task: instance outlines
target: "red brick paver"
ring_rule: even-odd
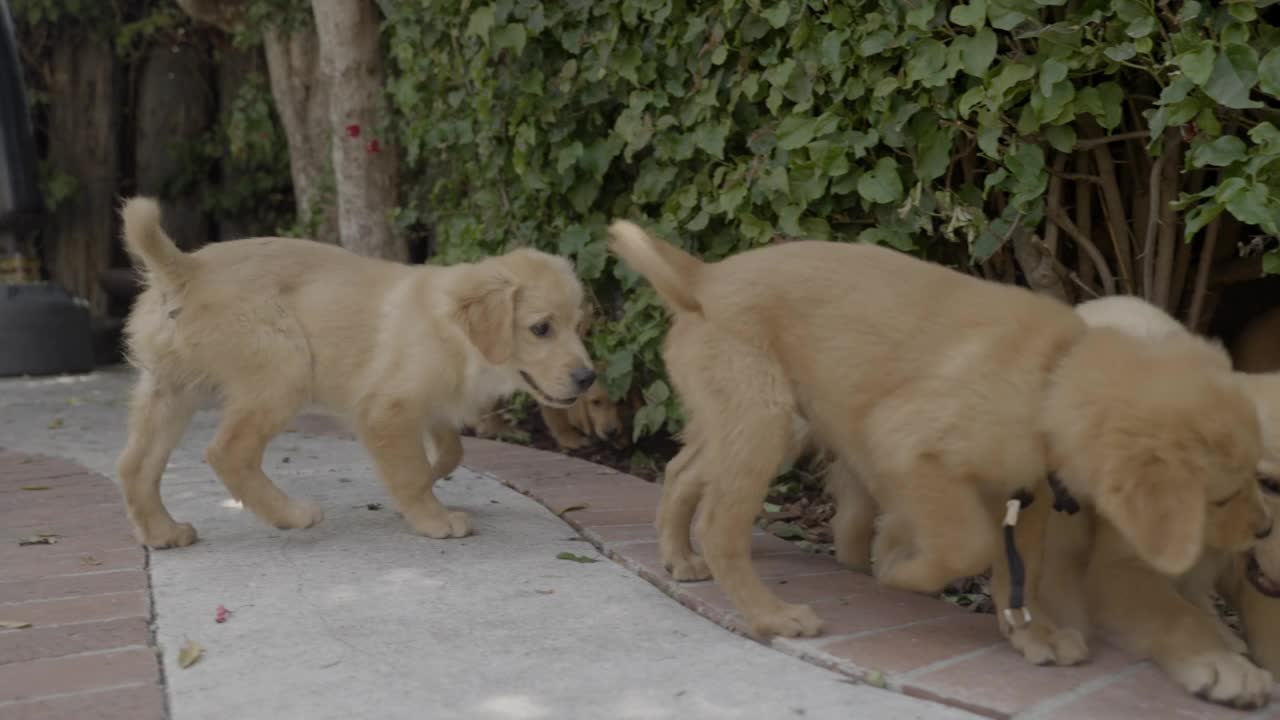
[[[110,480],[64,460],[0,450],[0,620],[30,624],[29,628],[0,630],[0,716],[6,720],[104,718],[160,720],[166,716],[160,668],[150,629],[151,615],[146,553],[135,542],[116,487]],[[56,544],[20,545],[18,540],[44,533],[56,535]]]

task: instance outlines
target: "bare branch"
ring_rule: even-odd
[[[1116,288],[1115,278],[1108,265],[1105,258],[1093,242],[1081,232],[1061,208],[1049,207],[1046,212],[1048,218],[1059,226],[1065,232],[1088,254],[1098,273],[1106,295],[1115,294]]]
[[[1172,206],[1172,200],[1176,197],[1180,179],[1181,156],[1183,145],[1179,131],[1175,129],[1166,131],[1164,147],[1161,154],[1165,159],[1162,165],[1159,194],[1162,199],[1159,209],[1159,240],[1156,260],[1153,296],[1154,301],[1167,311],[1173,312],[1175,299],[1170,295],[1175,263],[1178,217]]]
[[[1212,220],[1208,227],[1198,263],[1196,277],[1188,315],[1188,326],[1194,330],[1199,328],[1204,307],[1211,267],[1213,263],[1216,247],[1221,227],[1221,215]]]
[[[1074,150],[1089,150],[1110,143],[1146,138],[1150,134],[1146,131],[1134,131],[1129,132],[1079,140],[1075,143]]]

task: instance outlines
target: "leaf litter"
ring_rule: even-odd
[[[555,556],[558,559],[582,563],[594,563],[598,562],[598,559],[569,552],[561,552]]]
[[[177,661],[180,667],[184,669],[188,668],[198,661],[202,656],[204,652],[203,646],[199,643],[193,640],[188,639],[180,649],[177,656]]]

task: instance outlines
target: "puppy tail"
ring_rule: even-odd
[[[154,199],[145,197],[133,197],[126,201],[121,211],[123,222],[123,239],[126,250],[140,263],[148,276],[160,280],[169,285],[180,286],[189,279],[194,269],[194,258],[181,251],[161,227],[161,209]]]
[[[674,245],[653,237],[633,222],[622,220],[617,220],[610,225],[608,231],[611,237],[610,250],[651,283],[657,292],[673,310],[700,314],[702,307],[695,294],[699,275],[705,263]]]

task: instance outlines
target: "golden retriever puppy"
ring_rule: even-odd
[[[1172,338],[1157,348],[1117,331],[1090,331],[1068,306],[1019,288],[990,283],[880,247],[803,240],[749,251],[707,264],[626,221],[614,222],[610,249],[652,284],[674,315],[663,358],[701,447],[669,478],[701,477],[707,492],[698,527],[707,566],[757,636],[818,634],[822,623],[809,607],[784,603],[764,586],[750,563],[750,529],[772,476],[793,447],[792,418],[804,418],[819,446],[836,452],[892,522],[881,526],[873,549],[875,574],[887,586],[927,593],[991,567],[999,608],[1009,609],[1010,572],[1000,551],[1000,520],[1009,499],[1035,489],[1055,469],[1076,497],[1096,504],[1153,564],[1183,572],[1199,557],[1208,506],[1221,498],[1247,506],[1257,496],[1236,491],[1251,487],[1260,451],[1256,412],[1232,381],[1201,369],[1217,350],[1194,338]],[[1028,622],[1000,620],[1013,645],[1034,662],[1075,663],[1086,656],[1079,633],[1059,630],[1035,598],[1048,500],[1030,504],[1015,527],[1026,564]]]
[[[1280,570],[1280,536],[1272,535],[1270,522],[1259,528],[1252,505],[1262,502],[1272,517],[1280,490],[1274,476],[1280,456],[1280,387],[1272,377],[1237,374],[1236,378],[1258,405],[1263,441],[1256,486],[1237,489],[1237,495],[1258,499],[1245,504],[1225,496],[1208,509],[1204,531],[1205,550],[1193,567],[1182,573],[1166,573],[1150,566],[1109,520],[1095,516],[1087,506],[1078,516],[1058,515],[1050,519],[1046,540],[1046,567],[1040,592],[1059,621],[1088,634],[1092,631],[1132,653],[1151,658],[1185,689],[1213,701],[1241,707],[1256,707],[1268,701],[1273,683],[1272,673],[1254,665],[1245,654],[1246,646],[1219,617],[1212,594],[1217,587],[1234,600],[1252,637],[1264,651],[1280,648],[1280,625],[1271,624],[1279,612],[1270,596],[1280,594]],[[1138,297],[1107,297],[1078,305],[1076,311],[1091,327],[1114,328],[1158,344],[1168,337],[1191,337],[1191,333],[1165,312]],[[1226,358],[1216,358],[1211,369],[1225,373],[1229,367]],[[1183,532],[1183,528],[1170,524],[1169,532]],[[1256,538],[1262,540],[1251,551],[1245,552]]]
[[[555,407],[539,403],[539,413],[547,429],[559,448],[571,450],[585,447],[596,441],[611,443],[625,440],[624,428],[618,404],[612,401],[602,383],[595,383],[568,408]],[[477,436],[495,438],[514,432],[514,428],[499,409],[493,409],[471,425]],[[603,366],[598,364],[596,368],[598,373],[603,372]]]
[[[310,527],[323,518],[317,504],[288,497],[260,469],[265,448],[299,410],[311,404],[346,419],[373,458],[377,471],[413,530],[433,538],[462,537],[470,532],[466,513],[447,510],[432,493],[433,483],[457,467],[462,451],[457,428],[501,397],[523,389],[550,406],[569,406],[593,384],[596,374],[576,330],[583,291],[567,260],[524,248],[476,263],[446,267],[405,265],[361,257],[337,247],[299,239],[257,238],[211,244],[194,253],[182,253],[162,229],[159,205],[149,198],[133,198],[123,206],[124,243],[143,271],[147,287],[137,300],[126,327],[130,360],[139,371],[130,414],[128,443],[116,464],[128,510],[140,541],[153,547],[185,546],[197,540],[193,526],[173,520],[159,494],[162,471],[203,396],[220,399],[223,417],[205,457],[231,494],[266,523],[282,529]],[[429,460],[424,440],[434,449]]]
[[[1233,343],[1233,353],[1237,369],[1246,372],[1268,372],[1280,370],[1280,306],[1263,312],[1251,320]]]

